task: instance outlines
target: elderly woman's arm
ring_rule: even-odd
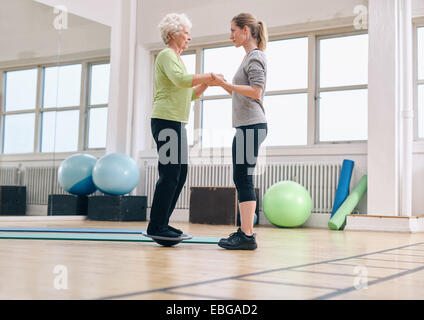
[[[164,55],[159,58],[164,71],[168,78],[174,85],[178,87],[183,88],[195,87],[200,85],[205,84],[213,80],[213,77],[211,73],[201,74],[189,74],[184,71],[180,66],[173,56],[166,56]],[[220,75],[216,75],[217,77],[222,76]],[[205,87],[202,92],[207,88]]]
[[[198,74],[188,74],[181,66],[177,59],[173,54],[169,53],[164,53],[158,57],[158,67],[161,68],[166,75],[169,80],[176,86],[180,88],[185,88],[196,87],[200,85],[206,84],[217,78],[224,79],[223,75],[217,74],[212,75],[212,73]],[[203,86],[197,90],[203,90],[200,94],[206,90],[207,86]]]
[[[201,84],[204,84],[212,81],[213,79],[213,77],[211,73],[208,73],[204,74],[194,74],[193,77],[192,83],[192,87],[195,87]]]
[[[192,100],[195,100],[199,98],[208,87],[208,85],[204,83],[200,85],[194,87],[193,90]]]
[[[196,86],[194,86],[192,100],[195,100],[200,97],[207,88],[212,85],[217,85],[216,81],[208,81]],[[213,74],[211,75],[215,78],[214,79],[218,78],[225,81],[224,76],[221,74]],[[193,75],[194,78],[198,78],[195,80],[198,81],[202,80],[202,77],[200,77],[205,75],[203,74],[197,74]],[[232,94],[229,91],[230,95]],[[206,77],[203,78],[207,79]]]

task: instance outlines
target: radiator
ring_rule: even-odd
[[[0,185],[19,185],[19,182],[20,172],[19,168],[11,167],[2,167],[4,168],[0,168]]]
[[[314,213],[331,213],[333,203],[341,169],[341,164],[337,163],[270,163],[262,165],[258,165],[257,170],[259,174],[254,176],[255,187],[259,188],[261,200],[267,188],[280,181],[289,180],[297,182],[305,187],[312,197]],[[232,176],[232,165],[212,165],[202,164],[200,165],[189,165],[188,178],[177,203],[176,208],[181,209],[188,209],[190,201],[189,196],[190,187],[195,186],[234,186]],[[146,195],[148,199],[148,206],[151,207],[156,183],[158,176],[157,165],[147,165],[146,169],[145,179]]]
[[[313,213],[331,213],[340,172],[342,164],[336,163],[268,163],[257,166],[258,175],[254,176],[255,187],[259,188],[261,200],[267,188],[280,181],[287,180],[296,181],[307,189],[313,199]],[[189,209],[190,186],[234,186],[232,176],[232,164],[198,164],[189,166],[187,180],[175,208],[182,209]],[[67,194],[59,184],[57,180],[58,167],[25,167],[23,173],[23,183],[27,188],[27,204],[47,205],[49,194]],[[158,177],[157,165],[146,165],[144,185],[149,207],[152,203],[155,187]],[[0,168],[0,184],[18,185],[19,177],[19,168]]]
[[[58,167],[26,167],[24,173],[24,184],[27,188],[27,203],[34,205],[48,205],[48,194],[68,194],[59,184],[57,179]]]

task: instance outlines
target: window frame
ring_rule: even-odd
[[[90,105],[91,91],[91,86],[92,82],[91,81],[92,67],[96,65],[110,64],[110,61],[100,60],[94,61],[87,61],[86,77],[87,85],[84,87],[87,91],[85,95],[85,101],[84,99],[85,109],[85,114],[83,115],[84,119],[81,119],[81,112],[80,115],[80,121],[85,121],[86,123],[83,128],[85,130],[82,132],[80,132],[80,138],[84,139],[83,144],[85,150],[105,150],[105,148],[89,148],[89,118],[90,110],[95,109],[108,108],[110,104],[104,104]]]
[[[364,143],[368,140],[351,140],[329,141],[320,141],[319,131],[320,131],[319,121],[320,109],[320,93],[325,92],[336,92],[352,90],[359,90],[364,89],[368,90],[368,83],[365,85],[347,85],[332,87],[326,87],[320,88],[320,40],[327,39],[332,39],[359,35],[368,34],[368,30],[360,30],[358,31],[350,32],[333,34],[321,35],[316,38],[315,54],[316,58],[316,66],[315,91],[314,98],[316,106],[315,108],[316,112],[315,121],[314,144],[341,144]]]
[[[424,85],[424,79],[418,79],[418,28],[424,28],[424,17],[420,19],[413,19],[413,79],[413,108],[414,118],[413,133],[414,141],[420,142],[422,145],[424,142],[424,137],[419,137],[418,106],[418,89],[420,85]]]
[[[88,113],[91,108],[109,107],[105,105],[88,106],[91,83],[89,77],[91,70],[91,66],[98,64],[110,64],[110,56],[106,55],[92,58],[74,58],[58,62],[50,61],[46,62],[22,64],[0,67],[0,130],[0,159],[31,157],[47,157],[53,154],[63,154],[63,155],[86,151],[93,152],[104,152],[105,148],[88,148]],[[81,64],[81,75],[80,102],[78,106],[64,107],[53,107],[43,108],[44,79],[45,73],[45,68],[52,67],[58,67],[76,64]],[[41,152],[42,134],[42,116],[43,112],[61,111],[68,111],[71,110],[79,110],[78,145],[77,150],[66,152]],[[26,70],[29,69],[37,69],[37,83],[36,104],[34,109],[13,111],[5,111],[5,105],[6,73],[12,71]],[[4,123],[6,115],[15,114],[23,114],[25,113],[31,113],[35,114],[34,138],[33,149],[30,153],[3,154],[4,132]]]

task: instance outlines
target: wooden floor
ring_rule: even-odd
[[[212,244],[181,244],[172,248],[161,247],[154,243],[86,241],[52,240],[0,240],[0,299],[228,299],[424,299],[424,234],[340,231],[332,231],[324,229],[279,229],[274,227],[264,226],[255,229],[259,247],[254,251],[229,251]],[[0,222],[1,227],[21,226],[34,227],[146,228],[146,223],[113,223],[85,221],[81,222],[30,222],[24,223]],[[193,235],[217,237],[225,236],[234,231],[234,227],[175,223],[174,225]]]

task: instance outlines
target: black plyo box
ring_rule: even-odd
[[[0,215],[26,215],[26,186],[0,186]]]
[[[147,196],[125,196],[103,195],[100,196],[90,196],[88,202],[87,218],[90,220],[105,221],[146,221]]]
[[[237,217],[237,193],[236,188],[232,187],[191,187],[190,196],[189,221],[193,223],[219,225],[236,225]]]
[[[240,216],[238,206],[238,197],[236,187],[191,187],[190,198],[189,221],[193,223],[219,225],[240,225]],[[255,188],[256,197],[257,197],[256,213],[259,221],[259,188]]]
[[[87,215],[88,197],[86,196],[69,195],[59,194],[51,194],[48,198],[48,215]]]

